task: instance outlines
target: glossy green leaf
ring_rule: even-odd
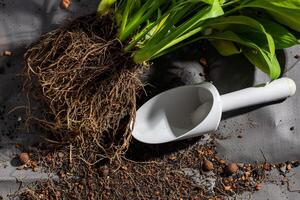
[[[226,56],[236,54],[242,52],[252,63],[275,79],[280,75],[280,67],[276,57],[275,50],[290,47],[299,43],[293,34],[289,32],[288,27],[300,32],[300,0],[173,0],[169,1],[165,0],[123,0],[114,6],[122,11],[118,12],[119,26],[119,40],[128,42],[125,51],[131,52],[135,62],[139,63],[157,58],[176,49],[196,41],[204,39],[208,39],[222,55]]]
[[[270,75],[271,78],[274,79],[278,78],[280,76],[281,70],[280,66],[277,60],[276,55],[273,55],[269,52],[263,49],[262,49],[254,43],[253,42],[241,37],[235,33],[234,33],[230,31],[226,31],[226,32],[208,35],[201,38],[203,38],[219,40],[225,40],[237,43],[245,47],[243,48],[243,52],[248,59],[252,63],[259,68],[264,72]]]
[[[242,31],[246,28],[262,34],[264,35],[265,42],[267,43],[266,48],[266,50],[270,52],[273,56],[275,53],[275,46],[274,41],[272,37],[265,29],[263,25],[262,25],[256,20],[252,18],[245,16],[230,16],[228,17],[222,17],[210,20],[203,26],[207,26],[215,29],[222,30],[228,30],[236,32]]]
[[[260,69],[264,72],[270,75],[271,78],[274,79],[278,78],[280,76],[281,70],[280,65],[276,57],[276,55],[273,56],[263,50],[257,50],[250,48],[244,47],[242,48],[243,52],[243,53],[248,59],[251,63]],[[268,68],[265,67],[268,66]]]
[[[124,15],[124,19],[121,26],[119,34],[119,40],[124,41],[129,37],[138,29],[140,25],[149,19],[151,15],[153,15],[162,4],[163,4],[164,0],[154,0],[156,1],[151,0],[147,0],[141,8],[136,11],[132,17],[128,17],[130,16],[130,12],[133,8],[136,1],[132,0],[127,2],[127,5],[125,9]]]
[[[267,11],[276,20],[284,25],[286,25],[295,30],[300,32],[300,0],[241,0],[242,3],[239,8],[245,8],[249,7],[256,8],[261,8]]]
[[[205,20],[223,15],[224,13],[218,0],[212,0],[214,4],[210,5],[206,5],[194,15],[175,28],[173,28],[174,20],[178,22],[181,18],[184,13],[182,9],[181,12],[171,12],[162,29],[157,32],[150,40],[145,43],[142,49],[137,51],[134,55],[134,61],[138,63],[152,59],[153,59],[164,54],[164,52],[169,52],[169,48],[171,48],[175,46],[181,42],[189,38],[198,33],[202,30],[201,25]],[[193,9],[192,4],[187,8]],[[181,16],[178,16],[179,13]]]
[[[212,45],[216,48],[219,53],[224,56],[229,56],[241,53],[241,52],[236,46],[233,42],[225,40],[211,40]]]
[[[295,45],[299,44],[299,43],[296,37],[288,30],[283,26],[270,20],[264,19],[258,19],[258,20],[264,27],[267,32],[271,34],[274,40],[276,49],[282,49],[291,47]]]
[[[117,0],[101,0],[101,1],[98,6],[98,10],[97,11],[101,14],[103,14],[107,12],[110,8],[116,1]]]

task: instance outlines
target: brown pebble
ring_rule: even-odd
[[[160,194],[159,190],[158,192],[157,190],[155,193],[156,196],[159,196]]]
[[[62,7],[60,8],[67,9],[68,9],[70,5],[71,1],[72,0],[62,0],[60,6]]]
[[[11,56],[12,54],[12,52],[7,50],[3,52],[3,56]]]
[[[22,164],[26,164],[30,159],[29,154],[24,152],[19,155],[19,159]]]
[[[238,170],[239,169],[236,163],[232,163],[228,165],[226,169],[226,171],[230,174],[235,174]]]
[[[208,160],[204,160],[202,167],[203,167],[203,170],[208,171],[210,171],[214,169],[214,166],[212,162]]]
[[[300,59],[300,54],[296,54],[298,55],[295,55],[295,59]]]
[[[261,184],[257,184],[255,187],[256,190],[261,190],[262,189],[262,185]]]

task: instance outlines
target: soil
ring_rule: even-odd
[[[78,165],[73,165],[70,159],[70,151],[49,149],[42,151],[32,156],[32,160],[40,160],[39,164],[57,175],[59,179],[55,181],[39,182],[24,190],[18,194],[23,199],[111,199],[224,199],[228,197],[243,193],[247,191],[252,192],[260,190],[264,187],[264,180],[272,169],[277,169],[283,174],[287,173],[295,167],[299,166],[299,162],[293,162],[274,164],[267,163],[257,164],[231,163],[221,159],[216,155],[214,138],[207,137],[183,142],[161,145],[148,145],[142,144],[136,141],[132,142],[126,155],[119,162],[105,163],[100,163],[96,166],[90,166],[83,162]],[[204,163],[208,161],[214,166],[208,170]],[[212,133],[210,137],[215,137]]]

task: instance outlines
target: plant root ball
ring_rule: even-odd
[[[122,44],[116,38],[117,30],[110,16],[105,16],[101,17],[94,15],[79,18],[68,24],[47,34],[29,48],[25,55],[26,67],[25,72],[26,80],[25,85],[28,92],[42,103],[45,113],[50,113],[42,119],[38,117],[37,121],[40,122],[58,136],[74,141],[75,138],[79,138],[78,144],[83,148],[87,147],[100,154],[102,153],[102,157],[113,157],[127,149],[131,136],[130,123],[134,121],[136,110],[136,96],[142,88],[142,84],[139,78],[143,70],[143,66],[137,65],[131,60],[130,56],[124,53]],[[91,156],[85,150],[86,154],[80,157],[87,157],[85,161],[95,162],[98,158]]]

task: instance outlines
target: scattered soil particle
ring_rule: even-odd
[[[3,56],[12,56],[12,52],[7,50],[6,49],[3,53]]]
[[[292,168],[292,165],[291,164],[287,164],[286,168],[289,172]]]
[[[200,60],[200,64],[204,65],[202,66],[207,66],[208,62],[207,64],[207,59],[205,58],[201,58]]]
[[[268,163],[264,163],[263,167],[265,171],[266,170],[267,171],[271,171],[272,167],[272,165]]]
[[[261,190],[262,188],[262,184],[257,184],[255,187],[256,190]]]
[[[71,3],[71,0],[61,0],[61,5],[60,3],[61,8],[66,9],[68,9]]]
[[[291,128],[290,126],[290,131],[295,131],[293,130],[295,129],[293,125]]]
[[[300,164],[300,162],[298,161],[292,161],[291,164],[293,168],[298,167]]]
[[[300,59],[300,54],[297,54],[297,56],[296,54],[294,58],[296,59]]]
[[[221,164],[225,164],[227,162],[224,160],[219,160],[220,165]]]
[[[19,155],[19,159],[22,164],[24,164],[28,163],[28,162],[30,159],[29,154],[24,152]]]
[[[57,173],[60,178],[60,181],[51,181],[40,183],[29,188],[30,192],[22,192],[24,199],[36,199],[33,197],[44,197],[39,199],[85,199],[88,197],[91,199],[178,199],[220,199],[242,193],[246,191],[253,192],[261,189],[261,184],[265,179],[267,171],[265,169],[269,164],[240,164],[232,163],[225,165],[226,161],[217,158],[214,141],[203,145],[197,144],[187,145],[185,150],[173,152],[169,154],[157,146],[153,146],[149,149],[144,145],[135,149],[130,149],[129,154],[138,154],[145,158],[156,152],[160,152],[157,156],[143,161],[128,160],[128,157],[120,157],[119,161],[108,162],[94,165],[89,165],[82,160],[78,160],[76,165],[70,163],[68,159],[63,159],[70,157],[69,151],[64,151],[64,157],[62,158],[58,155],[61,151],[39,151],[35,158],[42,161],[39,164]],[[188,176],[182,169],[186,169],[193,174]],[[289,162],[292,169],[297,163],[295,162]],[[205,169],[209,170],[209,173],[201,173]],[[178,144],[173,144],[173,148],[178,148]],[[74,148],[72,156],[77,155]],[[209,183],[207,186],[203,180],[207,180]],[[276,164],[275,167],[279,169],[280,164]],[[213,176],[213,185],[211,188],[211,181]],[[166,149],[170,149],[172,144],[169,145]],[[169,159],[173,157],[177,159]],[[200,179],[197,180],[198,175]]]
[[[229,191],[233,188],[230,186],[224,186],[224,190],[227,191]]]

